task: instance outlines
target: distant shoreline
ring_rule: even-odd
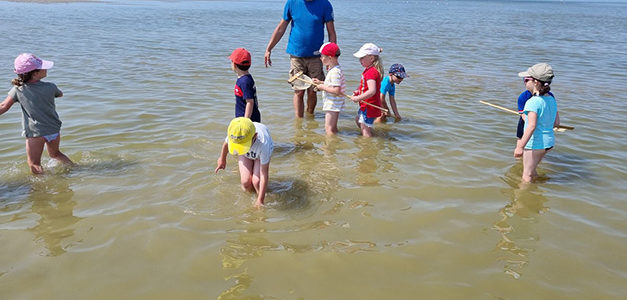
[[[83,2],[97,2],[100,0],[5,0],[3,1],[12,2],[20,2],[39,3],[64,3]]]

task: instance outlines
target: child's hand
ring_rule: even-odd
[[[520,158],[524,155],[523,154],[524,151],[522,147],[517,146],[515,149],[514,153],[514,157],[516,158]]]
[[[314,82],[313,87],[316,92],[319,91],[324,90],[321,87],[323,86],[324,82],[319,80],[320,79],[314,78],[312,80],[313,84]]]
[[[217,166],[215,170],[215,173],[219,173],[217,172],[221,169],[225,169],[226,165],[226,160],[222,160],[221,158],[217,160]]]
[[[358,103],[359,103],[359,100],[356,100],[357,96],[355,95],[351,96],[350,97],[350,98],[353,102]]]
[[[402,118],[401,117],[399,114],[395,114],[395,122],[397,122],[401,121]]]

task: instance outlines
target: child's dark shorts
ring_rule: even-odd
[[[516,135],[518,139],[522,138],[524,131],[524,125],[525,123],[522,117],[519,117],[519,119],[517,127],[517,133]]]

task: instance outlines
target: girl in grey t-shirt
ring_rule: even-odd
[[[15,102],[20,102],[23,114],[23,134],[26,138],[26,150],[28,163],[32,173],[40,175],[43,171],[41,164],[41,156],[45,145],[50,157],[68,165],[74,165],[71,160],[59,150],[61,122],[55,109],[55,98],[64,96],[55,84],[39,81],[47,76],[47,69],[52,68],[54,62],[42,60],[29,53],[22,53],[14,60],[15,72],[18,77],[12,81],[13,86],[5,100],[0,103],[0,115],[8,111]]]

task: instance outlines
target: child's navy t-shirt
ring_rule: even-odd
[[[261,116],[259,111],[258,106],[255,83],[253,79],[251,74],[247,74],[242,76],[237,79],[236,84],[234,88],[234,92],[236,101],[235,106],[235,117],[243,117],[245,113],[246,107],[246,99],[253,99],[254,104],[253,107],[253,111],[250,119],[254,122],[261,122]]]

